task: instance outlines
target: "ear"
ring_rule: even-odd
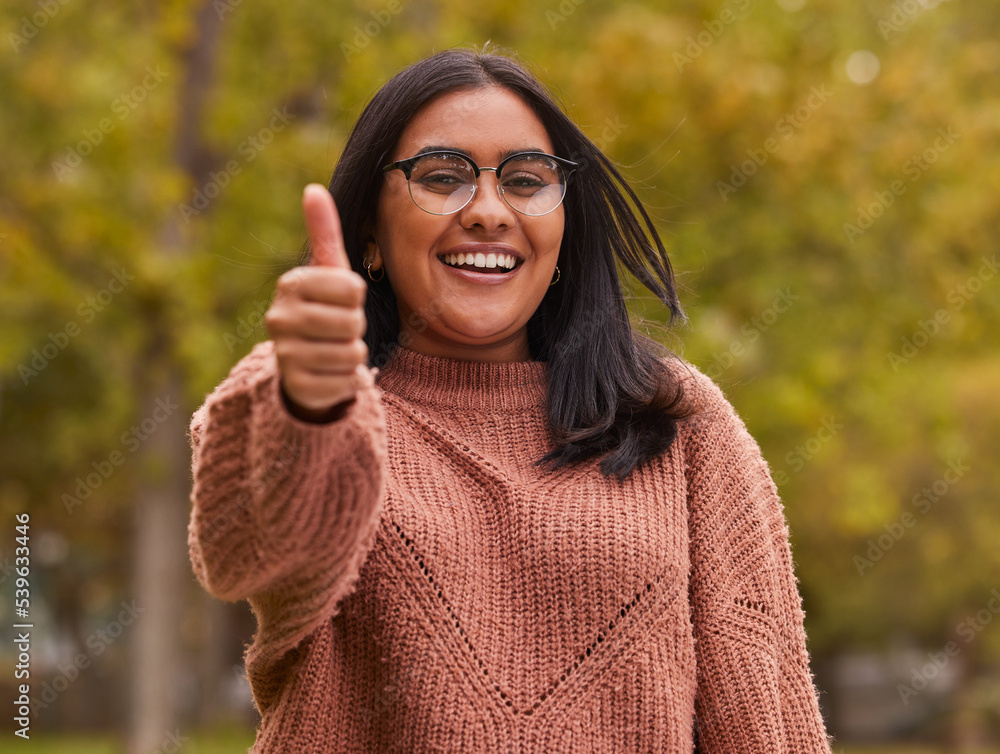
[[[362,266],[371,263],[370,270],[377,270],[383,267],[383,261],[376,236],[376,232],[377,224],[374,218],[369,218],[362,223],[361,228],[361,235],[367,238],[362,259]]]
[[[370,270],[378,270],[383,266],[383,262],[377,240],[373,234],[370,234],[366,244],[364,258],[366,265],[370,260]]]

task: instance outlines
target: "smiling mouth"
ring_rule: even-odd
[[[502,254],[477,252],[471,253],[445,254],[439,257],[441,261],[449,266],[461,269],[484,273],[505,274],[516,268],[523,261],[511,254]]]

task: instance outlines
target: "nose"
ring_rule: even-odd
[[[495,168],[480,168],[480,176],[476,185],[476,190],[468,204],[461,211],[461,219],[463,226],[469,228],[478,225],[488,230],[492,230],[498,228],[509,227],[515,223],[514,211],[502,197],[499,182]],[[494,190],[490,190],[489,185],[483,186],[479,184],[483,181],[491,183]],[[491,177],[485,176],[487,172],[493,173]]]

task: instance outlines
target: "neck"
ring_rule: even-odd
[[[424,355],[463,361],[473,361],[497,363],[504,362],[519,362],[532,360],[528,346],[526,329],[523,329],[514,335],[506,339],[485,344],[467,344],[450,341],[445,342],[428,336],[428,332],[418,333],[405,331],[399,335],[398,342],[408,349]]]
[[[494,362],[431,356],[400,346],[394,350],[391,357],[378,373],[377,381],[384,390],[410,401],[423,404],[449,407],[453,409],[491,411],[540,411],[547,394],[547,371],[545,362],[527,360]]]

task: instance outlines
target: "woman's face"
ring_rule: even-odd
[[[543,299],[553,277],[564,228],[564,206],[538,217],[517,213],[498,194],[495,172],[482,172],[474,196],[464,208],[451,215],[435,215],[421,210],[410,197],[404,172],[395,169],[386,174],[378,203],[376,223],[366,256],[373,271],[383,267],[396,298],[400,320],[400,344],[423,354],[465,360],[512,361],[529,359],[526,324]],[[495,167],[512,152],[539,151],[553,154],[553,146],[546,130],[528,106],[515,94],[503,88],[491,87],[442,93],[422,108],[404,130],[391,161],[413,157],[422,149],[441,148],[465,152],[481,167]],[[444,258],[456,254],[508,254],[517,258],[515,269],[500,273],[500,265],[473,272],[451,267]]]

